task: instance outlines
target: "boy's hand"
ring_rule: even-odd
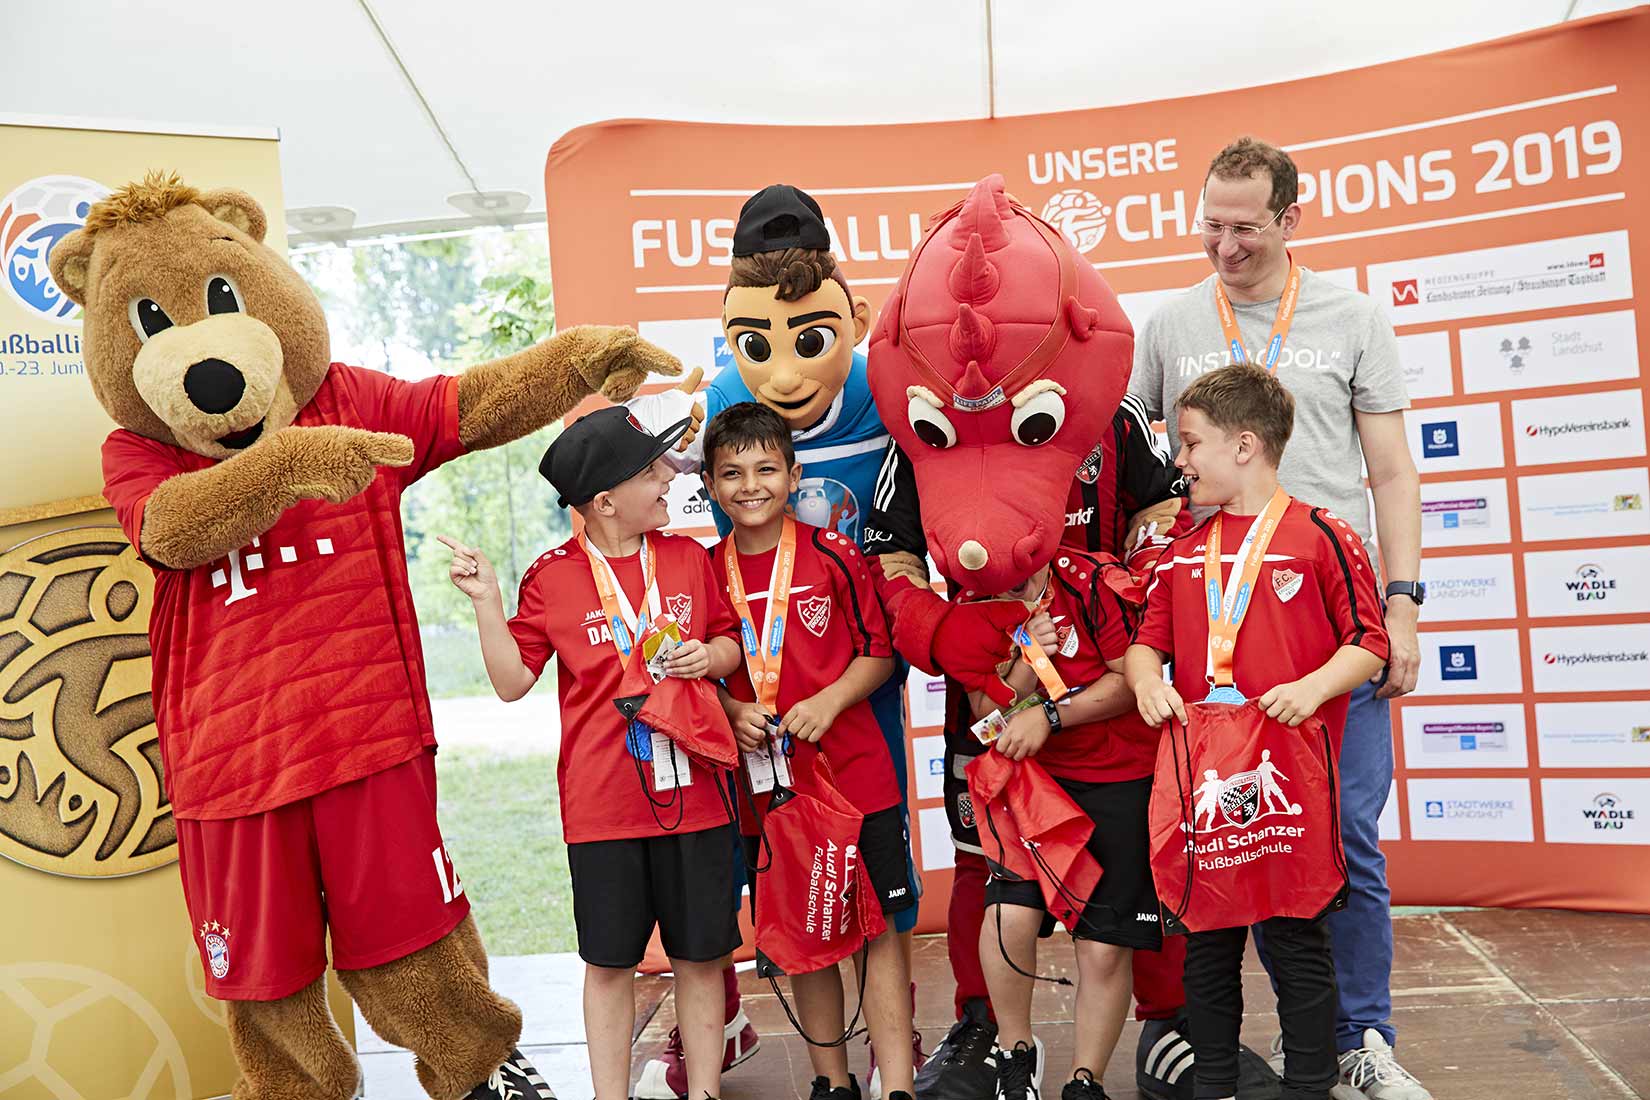
[[[1046,653],[1053,654],[1059,650],[1059,640],[1057,631],[1049,615],[1044,611],[1036,614],[1026,624],[1026,630],[1042,647]]]
[[[805,742],[818,742],[836,721],[842,708],[831,700],[825,691],[795,703],[781,722],[780,734],[789,734]]]
[[[1291,727],[1296,727],[1313,714],[1325,700],[1324,692],[1317,687],[1310,676],[1295,681],[1275,686],[1260,697],[1258,703],[1269,716],[1285,723]]]
[[[1172,715],[1179,718],[1183,725],[1187,720],[1183,699],[1170,682],[1154,677],[1139,686],[1136,693],[1137,708],[1143,720],[1152,727],[1160,727]]]
[[[1047,718],[1041,706],[1025,708],[1010,719],[1007,727],[994,743],[994,748],[1010,760],[1019,761],[1035,755],[1044,745],[1051,733]]]
[[[702,641],[694,639],[686,641],[670,650],[665,659],[666,672],[670,676],[683,679],[696,679],[704,677],[709,670],[710,656],[708,649]]]
[[[732,701],[725,708],[740,752],[754,752],[760,750],[767,736],[767,714],[760,704],[754,702]]]
[[[454,552],[449,568],[449,576],[455,586],[475,602],[499,595],[498,581],[493,566],[479,549],[471,548],[449,537],[437,535],[437,540]]]

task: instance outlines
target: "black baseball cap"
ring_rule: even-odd
[[[589,503],[599,492],[608,491],[639,473],[672,448],[693,423],[691,416],[676,422],[659,435],[652,434],[630,410],[623,406],[611,406],[580,417],[552,442],[539,464],[539,471],[558,492],[558,504],[564,508]]]
[[[777,184],[768,186],[749,198],[742,207],[733,235],[732,255],[738,257],[793,248],[830,250],[830,237],[819,204],[810,196],[792,185]]]

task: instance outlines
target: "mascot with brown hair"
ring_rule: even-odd
[[[403,547],[398,500],[411,482],[464,452],[503,444],[559,419],[590,393],[622,401],[652,372],[677,374],[680,364],[624,328],[578,327],[502,360],[413,383],[330,361],[326,317],[306,282],[264,240],[267,218],[253,198],[236,190],[200,191],[154,174],[106,198],[49,256],[53,279],[84,311],[86,369],[100,402],[119,426],[103,445],[104,491],[128,537],[156,573],[151,636],[157,726],[177,829],[184,892],[210,995],[228,1001],[228,1031],[241,1074],[234,1100],[347,1100],[357,1089],[360,1071],[325,1002],[326,937],[342,984],[379,1035],[416,1053],[418,1078],[431,1097],[549,1098],[553,1093],[519,1051],[520,1011],[489,988],[486,954],[437,825],[433,729]]]

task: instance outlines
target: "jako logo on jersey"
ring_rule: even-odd
[[[0,262],[4,263],[5,281],[11,296],[30,313],[61,324],[76,324],[77,305],[61,292],[49,273],[48,260],[51,251],[64,236],[83,226],[92,204],[108,196],[111,190],[94,181],[73,175],[53,175],[34,178],[16,188],[0,202]]]
[[[216,921],[206,921],[201,926],[199,932],[206,954],[207,963],[214,978],[221,980],[227,975],[230,964],[229,948],[230,930]]]
[[[1416,279],[1394,281],[1391,287],[1392,301],[1393,306],[1411,305],[1419,304],[1418,283]]]
[[[831,611],[831,601],[828,595],[815,595],[798,602],[797,607],[798,616],[804,627],[815,636],[822,638],[828,625]]]

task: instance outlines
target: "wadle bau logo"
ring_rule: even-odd
[[[1290,802],[1281,784],[1291,781],[1271,760],[1271,750],[1263,749],[1256,767],[1222,778],[1216,769],[1205,769],[1202,782],[1194,791],[1193,825],[1182,822],[1181,828],[1190,834],[1188,844],[1197,856],[1199,869],[1209,870],[1240,865],[1275,854],[1289,854],[1294,850],[1289,841],[1303,838],[1307,826],[1277,823],[1252,827],[1269,816],[1298,817],[1302,812],[1301,804]]]
[[[1582,817],[1596,831],[1614,830],[1619,831],[1624,830],[1635,818],[1635,811],[1623,805],[1622,800],[1618,795],[1608,792],[1601,792],[1594,798],[1591,806],[1583,807],[1580,812]]]

